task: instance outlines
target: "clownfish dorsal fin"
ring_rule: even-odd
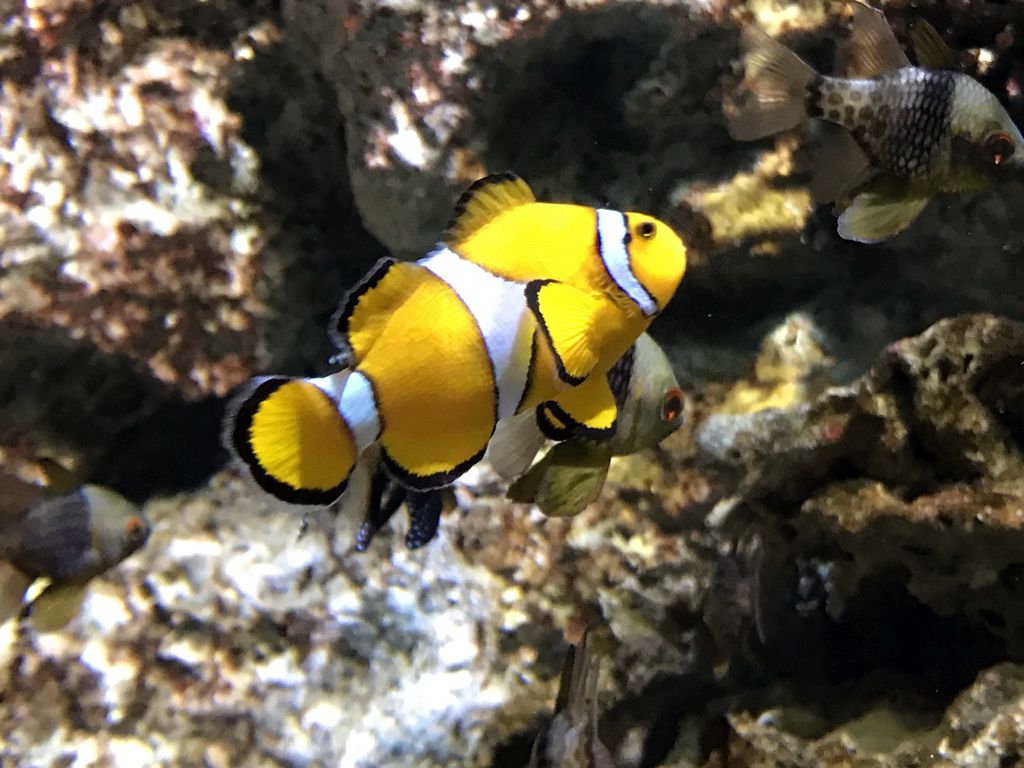
[[[540,332],[554,356],[560,379],[571,386],[580,386],[598,363],[602,322],[609,308],[609,300],[601,295],[588,292],[562,282],[551,280],[534,280],[527,284],[525,291],[527,305],[537,319]]]
[[[958,71],[960,67],[958,57],[932,25],[924,19],[919,19],[913,23],[909,34],[918,65],[925,68]]]
[[[855,0],[851,3],[853,14],[853,21],[851,39],[852,49],[848,76],[869,78],[894,70],[910,66],[910,62],[900,46],[883,12]]]
[[[454,213],[442,237],[442,243],[455,247],[498,216],[521,205],[536,202],[535,198],[527,183],[511,171],[489,175],[477,180],[464,192],[456,204]]]

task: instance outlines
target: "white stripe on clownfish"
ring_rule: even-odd
[[[530,360],[532,338],[536,327],[536,321],[527,308],[523,284],[502,278],[463,258],[446,246],[440,246],[418,262],[452,288],[473,316],[491,360],[497,395],[497,420],[514,415],[525,390]]]
[[[372,384],[365,375],[357,371],[343,371],[326,377],[308,379],[309,383],[319,388],[329,396],[351,432],[356,446],[357,454],[362,452],[379,437],[381,430],[380,420]]]
[[[658,313],[658,307],[648,291],[640,282],[631,270],[628,243],[631,237],[628,231],[626,214],[619,211],[607,209],[597,209],[597,243],[598,253],[609,275],[615,284],[639,307],[646,317],[652,317]]]

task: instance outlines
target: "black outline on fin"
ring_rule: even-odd
[[[360,298],[379,283],[387,273],[399,260],[391,256],[384,256],[378,260],[368,273],[349,290],[336,311],[332,315],[329,325],[329,335],[334,344],[352,360],[352,352],[347,336],[347,330],[348,322]]]
[[[262,468],[249,443],[249,429],[260,404],[275,391],[285,384],[297,380],[289,377],[274,376],[254,379],[235,396],[228,407],[224,422],[223,442],[233,456],[237,457],[247,469],[248,473],[260,488],[280,500],[294,504],[326,506],[338,499],[347,486],[347,478],[332,489],[305,489],[295,488],[273,477]]]
[[[560,379],[571,386],[578,386],[586,380],[586,376],[579,377],[569,374],[553,342],[548,328],[539,307],[538,299],[540,290],[544,285],[559,282],[551,279],[539,279],[528,282],[524,290],[528,308],[533,312],[539,326],[555,359],[557,371]]]
[[[441,238],[441,243],[451,244],[452,232],[458,225],[458,221],[464,214],[471,200],[480,189],[496,184],[520,182],[527,183],[514,172],[507,170],[506,171],[490,174],[476,180],[465,189],[456,202],[453,213],[446,226]]]
[[[618,412],[611,426],[604,428],[596,428],[590,427],[576,420],[555,401],[551,400],[540,404],[537,409],[538,415],[538,424],[547,437],[554,440],[581,439],[595,441],[607,440],[614,436],[618,423]],[[550,433],[546,431],[546,426],[541,420],[541,410],[545,407],[550,410],[553,416],[567,425],[564,429],[553,428]],[[564,437],[556,436],[556,434],[564,434]]]
[[[550,440],[559,441],[569,440],[575,436],[573,427],[575,423],[572,419],[564,418],[565,412],[552,401],[545,401],[536,406],[536,420],[541,433]],[[554,423],[552,416],[560,420],[566,426],[560,426]]]
[[[381,461],[397,481],[411,490],[416,491],[431,491],[450,485],[459,477],[483,458],[490,440],[490,435],[483,447],[473,456],[449,470],[428,475],[419,475],[409,472],[390,456],[385,447],[381,444]]]

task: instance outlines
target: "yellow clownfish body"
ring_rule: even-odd
[[[672,297],[685,269],[685,248],[670,227],[647,216],[574,205],[537,203],[524,181],[509,173],[478,180],[462,197],[443,240],[428,256],[411,264],[384,258],[347,296],[335,318],[333,332],[350,357],[349,369],[318,379],[265,378],[256,380],[237,400],[228,427],[228,443],[264,489],[288,502],[324,504],[338,498],[361,451],[379,441],[383,460],[401,483],[420,490],[446,486],[481,458],[498,421],[536,407],[539,421],[554,434],[570,425],[604,433],[614,429],[616,406],[604,375]]]

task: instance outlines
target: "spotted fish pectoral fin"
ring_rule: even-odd
[[[50,583],[30,605],[29,623],[37,632],[44,633],[58,631],[67,625],[79,612],[85,597],[87,584],[79,583]]]
[[[575,387],[581,384],[594,369],[599,359],[602,319],[608,312],[610,300],[599,294],[591,293],[561,282],[549,280],[536,280],[528,283],[525,290],[527,305],[536,317],[543,337],[554,356],[559,377],[562,381]]]
[[[442,238],[442,242],[450,246],[455,247],[483,227],[502,214],[521,205],[536,202],[535,198],[527,183],[511,171],[487,176],[475,181],[462,195],[456,204],[454,215],[450,221]]]
[[[909,34],[918,65],[923,68],[945,70],[959,71],[960,65],[957,55],[947,44],[935,28],[929,23],[923,19],[916,19],[912,25]]]
[[[26,575],[9,563],[0,561],[0,625],[19,614],[23,601],[25,593],[34,579]]]
[[[843,239],[864,243],[877,243],[891,238],[908,228],[928,203],[931,197],[894,197],[884,193],[874,192],[863,192],[854,198],[853,202],[844,210],[838,221],[838,233]]]
[[[537,422],[543,432],[552,439],[559,440],[574,438],[593,440],[609,439],[614,435],[617,423],[618,410],[615,397],[610,388],[607,378],[603,376],[592,376],[578,386],[565,391],[552,401],[546,401],[537,407]]]
[[[814,156],[814,174],[809,185],[809,190],[813,200],[820,204],[842,200],[871,179],[874,174],[869,158],[846,129],[829,123],[821,124],[822,137]]]
[[[911,66],[909,60],[899,44],[887,20],[882,12],[863,3],[853,0],[851,4],[853,15],[853,23],[851,33],[851,48],[850,65],[847,72],[848,76],[870,78],[889,71]]]
[[[284,377],[269,377],[255,380],[237,396],[229,410],[225,440],[229,449],[243,464],[260,487],[277,498],[290,503],[324,505],[334,502],[343,492],[357,456],[356,444],[352,432],[329,395],[309,380]]]
[[[507,495],[510,500],[522,503],[535,503],[547,516],[560,517],[573,516],[584,510],[587,506],[597,500],[606,480],[611,454],[605,446],[574,441],[566,441],[555,446],[525,474],[509,487]]]
[[[794,52],[756,26],[746,25],[741,32],[741,42],[745,55],[746,76],[745,83],[750,91],[740,103],[726,103],[725,110],[729,133],[735,139],[742,141],[754,140],[794,127],[807,118],[807,87],[816,75],[815,71]]]

